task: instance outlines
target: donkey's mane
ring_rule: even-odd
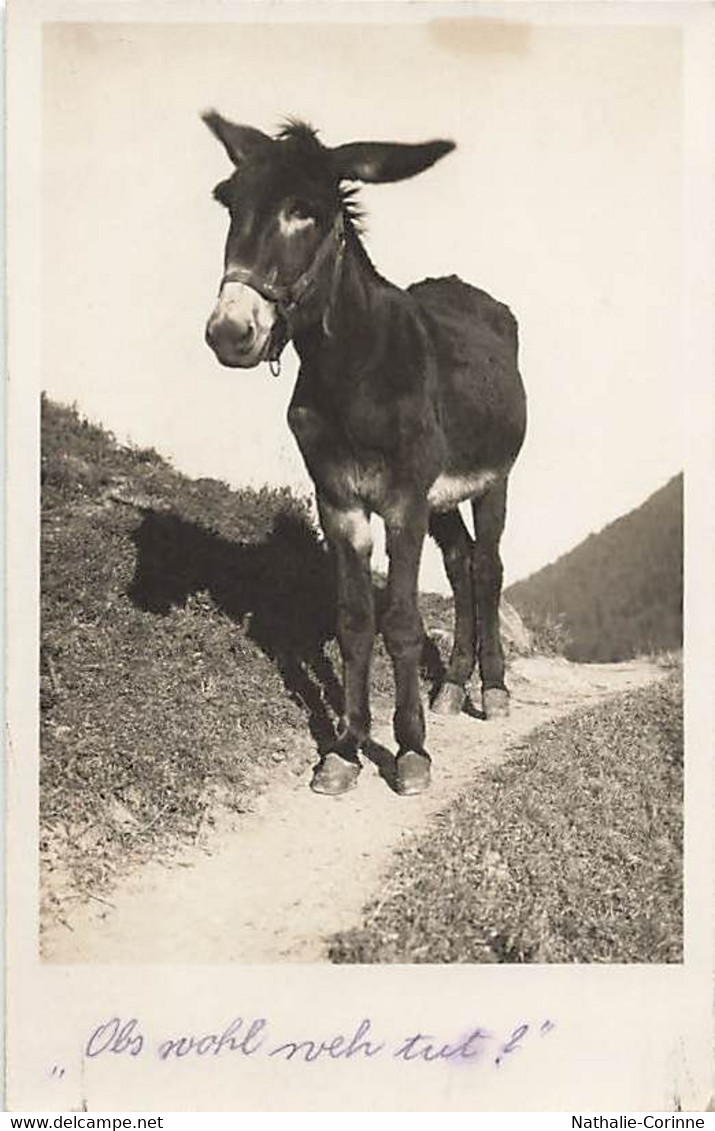
[[[283,122],[275,135],[275,140],[282,141],[293,141],[303,146],[314,155],[326,149],[318,139],[318,131],[308,123],[303,120],[288,116]]]

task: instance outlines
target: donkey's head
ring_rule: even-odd
[[[344,181],[389,182],[401,180],[419,173],[455,147],[451,141],[436,141],[415,145],[368,142],[351,143],[331,149],[322,145],[311,128],[301,123],[290,123],[274,139],[254,128],[233,124],[211,111],[203,119],[223,145],[235,168],[233,174],[214,189],[215,198],[229,210],[230,224],[224,259],[224,273],[217,301],[206,326],[206,338],[222,365],[250,367],[264,360],[276,360],[294,332],[320,320],[339,279],[349,218]]]

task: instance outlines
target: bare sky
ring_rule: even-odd
[[[127,439],[155,447],[188,474],[218,476],[234,485],[287,482],[307,491],[310,485],[284,418],[296,368],[292,350],[278,381],[264,367],[248,372],[223,370],[203,343],[203,328],[219,281],[226,219],[209,192],[227,170],[226,156],[197,117],[206,106],[270,132],[287,114],[310,119],[328,145],[364,138],[416,141],[439,136],[456,139],[457,151],[414,181],[366,190],[369,253],[382,273],[398,283],[454,272],[511,305],[521,327],[521,367],[529,395],[530,427],[527,444],[512,478],[511,503],[503,550],[508,581],[524,576],[644,499],[682,466],[681,113],[679,32],[670,28],[507,25],[473,19],[389,24],[52,24],[45,31],[43,348],[45,389]],[[444,588],[441,566],[432,552],[426,556],[422,584]]]

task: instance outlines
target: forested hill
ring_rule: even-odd
[[[579,661],[618,661],[638,654],[682,647],[683,537],[683,477],[680,473],[640,506],[586,539],[574,549],[530,577],[511,586],[505,594],[529,624],[561,623],[568,641],[566,656]]]

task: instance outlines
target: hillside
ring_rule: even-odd
[[[576,548],[528,578],[509,587],[505,595],[530,625],[556,625],[566,640],[566,656],[577,661],[618,661],[640,654],[682,647],[683,539],[683,478],[681,473],[634,510],[589,537]]]
[[[332,648],[331,572],[308,516],[307,505],[284,491],[233,491],[213,480],[193,481],[177,473],[153,451],[119,447],[110,436],[70,410],[42,400],[41,648],[41,813],[44,851],[67,867],[79,884],[102,885],[129,859],[141,859],[161,845],[194,838],[217,801],[240,811],[286,761],[310,765],[310,751],[296,742],[310,728],[319,746],[330,732],[338,695]]]

